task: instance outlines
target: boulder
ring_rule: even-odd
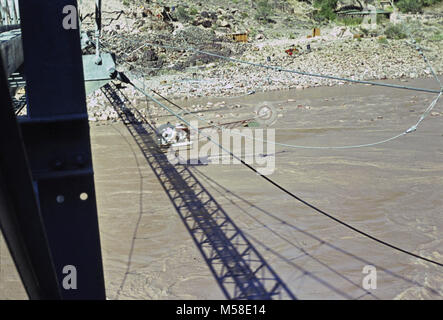
[[[255,36],[255,40],[260,40],[265,38],[263,34],[258,34]]]
[[[204,20],[201,24],[203,27],[208,28],[212,27],[212,21],[210,20]]]
[[[157,61],[159,57],[158,56],[154,49],[148,49],[148,50],[144,52],[144,59],[148,61]]]
[[[218,23],[219,26],[222,27],[229,28],[231,27],[230,23],[226,20],[220,20]]]

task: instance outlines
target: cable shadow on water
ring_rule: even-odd
[[[378,269],[395,278],[403,281],[411,285],[417,286],[427,291],[433,295],[440,297],[442,296],[440,292],[433,288],[394,272],[356,255],[346,250],[326,241],[315,235],[307,231],[300,228],[272,213],[263,209],[232,191],[222,185],[199,170],[194,168],[194,172],[200,177],[212,185],[212,188],[238,208],[244,213],[259,223],[265,228],[281,239],[298,249],[305,255],[314,260],[344,280],[355,286],[357,284],[337,271],[308,252],[300,246],[287,239],[271,228],[263,223],[255,216],[246,210],[237,205],[229,196],[231,196],[239,201],[245,203],[250,208],[252,208],[264,215],[268,216],[282,224],[318,242],[318,244],[327,246],[333,250],[358,261],[366,265],[373,265]],[[291,265],[294,263],[277,252],[274,251],[265,244],[251,235],[247,234],[251,239],[262,247],[269,251],[282,260]],[[377,299],[379,299],[372,292],[365,290],[364,295],[370,295]],[[219,189],[218,191],[215,187]]]
[[[102,90],[117,112],[131,135],[137,144],[183,222],[227,299],[295,299],[295,297],[285,284],[220,206],[186,166],[177,167],[171,164],[164,153],[160,150],[155,141],[155,130],[135,109],[126,107],[125,103],[112,85],[106,85]]]
[[[295,239],[296,243],[283,236],[282,234],[274,230],[260,220],[254,215],[239,205],[228,196],[230,195],[245,203],[250,208],[252,208],[269,215],[267,211],[254,205],[247,200],[237,195],[202,172],[195,168],[194,167],[194,172],[200,177],[210,183],[215,191],[245,214],[258,223],[264,228],[273,234],[301,252],[302,254],[295,259],[305,256],[308,257],[322,266],[357,289],[363,291],[359,297],[370,295],[376,299],[380,299],[371,292],[362,288],[361,283],[357,283],[344,275],[303,248],[303,246]],[[304,275],[308,275],[309,273],[291,260],[282,255],[269,247],[264,243],[255,237],[247,233],[247,236],[262,247],[288,264],[302,271]],[[351,295],[346,297],[352,299]]]
[[[353,254],[333,245],[326,242],[305,231],[301,230],[293,225],[283,220],[278,218],[275,214],[268,214],[276,219],[280,220],[281,224],[287,224],[295,230],[297,230],[304,234],[309,236],[314,239],[319,241],[320,244],[325,244],[334,249],[351,257],[353,257],[359,261],[364,262],[367,264],[372,264],[362,258],[354,255]],[[412,280],[407,279],[391,271],[384,268],[378,268],[393,276],[397,278],[401,278],[407,282],[418,286],[427,290],[435,295],[442,295],[435,289]],[[405,250],[399,249],[388,244],[389,246],[401,251],[405,253]],[[304,202],[303,200],[297,199],[300,201]],[[312,207],[312,206],[306,203],[308,206]],[[276,183],[270,181],[274,184]],[[417,257],[423,259],[425,258]],[[256,206],[251,205],[252,207]],[[266,248],[268,251],[270,250]]]

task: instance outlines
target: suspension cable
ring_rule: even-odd
[[[279,66],[267,65],[252,62],[229,57],[218,54],[197,49],[190,47],[180,47],[167,45],[163,45],[152,43],[145,43],[145,46],[151,46],[181,51],[183,50],[190,51],[222,59],[228,61],[242,64],[251,65],[257,67],[269,69],[277,71],[284,72],[292,73],[304,76],[328,79],[346,82],[363,84],[370,85],[400,89],[415,91],[425,92],[430,93],[438,93],[442,92],[443,88],[437,90],[398,85],[371,81],[362,80],[358,80],[334,76],[311,73],[295,70],[283,68]]]
[[[200,50],[190,46],[184,47],[185,46],[180,47],[176,46],[148,42],[144,42],[137,50],[149,46],[178,51],[189,51],[215,57],[224,60],[237,63],[283,72],[292,73],[304,76],[311,77],[354,83],[377,86],[399,89],[415,91],[438,94],[443,91],[443,86],[438,90],[433,89],[421,88],[400,85],[363,80],[359,80],[327,75],[318,74],[283,68],[279,66],[271,65],[266,65],[224,56],[216,53]],[[141,41],[129,40],[120,35],[115,35],[112,37],[118,37],[126,39],[124,40],[134,43]],[[434,73],[433,69],[430,71]]]
[[[182,121],[192,129],[206,137],[211,142],[218,146],[222,150],[229,154],[249,169],[273,185],[277,188],[306,206],[336,222],[355,232],[375,241],[380,244],[418,259],[443,267],[443,263],[438,262],[416,254],[396,246],[373,236],[343,221],[320,209],[299,197],[274,181],[261,173],[232,152],[228,150],[210,137],[201,132],[181,116],[172,110],[167,106],[148,94],[132,82],[125,76],[124,77],[128,84],[132,85],[134,89],[142,94],[177,118]]]
[[[440,91],[438,96],[430,105],[422,115],[416,124],[403,132],[392,137],[376,142],[364,144],[343,146],[308,146],[288,144],[265,140],[252,137],[235,132],[232,132],[232,134],[244,137],[250,140],[263,142],[284,147],[299,149],[318,150],[342,150],[363,148],[376,146],[390,142],[416,131],[421,122],[425,119],[434,108],[442,95],[443,91]],[[184,112],[206,123],[210,123],[209,120],[194,114],[176,104],[162,95],[154,89],[149,89],[163,99],[167,101]],[[434,70],[425,56],[422,51],[418,52],[421,54],[433,74],[440,85],[440,82]],[[131,52],[137,51],[151,44],[146,43]],[[213,124],[211,126],[220,130],[225,130],[224,128]],[[405,89],[410,87],[404,87]]]
[[[421,123],[429,114],[433,110],[440,98],[443,93],[442,92],[434,99],[430,105],[426,110],[421,116],[417,123],[405,131],[399,134],[387,139],[372,143],[356,145],[342,146],[309,146],[295,145],[275,142],[263,139],[256,138],[245,135],[240,132],[231,131],[232,134],[244,137],[250,140],[286,147],[300,149],[312,149],[323,150],[346,149],[354,149],[361,148],[370,147],[390,142],[404,136],[408,134],[416,131]],[[181,110],[187,114],[204,122],[209,123],[209,120],[199,116],[185,109],[162,95],[153,89],[149,89],[163,99]],[[211,126],[220,130],[224,130],[226,129],[215,124]]]
[[[439,85],[441,89],[443,89],[443,85],[437,75],[437,74],[429,61],[427,57],[424,53],[424,49],[419,45],[412,35],[411,31],[411,27],[407,27],[407,34],[411,40],[409,44],[415,48],[418,53],[423,59],[434,78]]]

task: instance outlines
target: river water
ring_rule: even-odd
[[[296,201],[239,164],[217,164],[213,161],[206,165],[196,165],[189,168],[199,182],[247,237],[298,299],[443,299],[443,274],[441,268],[382,245],[342,226]],[[442,101],[421,125],[418,131],[385,144],[365,148],[330,150],[299,149],[276,145],[273,172],[269,177],[301,198],[373,236],[412,252],[443,263],[443,116]],[[99,213],[107,295],[109,299],[224,299],[223,294],[166,193],[138,146],[122,124],[91,126],[97,199]],[[274,125],[276,142],[308,146],[340,146],[368,144],[395,136],[412,126],[434,98],[433,94],[361,85],[344,86],[260,93],[245,97],[190,100],[186,104],[226,101],[227,105],[239,104],[239,108],[214,108],[203,112],[206,118],[226,122],[251,117],[256,106],[266,101],[274,107],[278,115]],[[2,242],[0,289],[0,298],[26,298],[5,247]],[[435,80],[408,80],[405,85],[435,88]],[[376,279],[371,278],[372,287],[364,287],[367,270],[375,271]]]

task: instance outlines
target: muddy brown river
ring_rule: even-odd
[[[234,222],[298,299],[443,299],[443,268],[389,248],[343,226],[293,199],[240,164],[217,164],[218,155],[213,154],[200,164],[187,166],[202,187]],[[278,145],[267,155],[274,171],[269,177],[304,200],[370,235],[424,257],[443,263],[443,110],[441,100],[417,131],[387,143],[370,147],[350,149],[301,149]],[[164,186],[173,183],[158,178],[149,164],[152,158],[147,151],[143,153],[125,126],[120,123],[91,127],[97,199],[107,294],[108,299],[225,299],[223,293],[193,240]],[[436,95],[425,93],[361,85],[343,86],[261,93],[245,97],[191,100],[184,104],[226,101],[227,105],[239,104],[238,108],[215,107],[201,112],[204,117],[223,123],[251,117],[256,106],[266,101],[273,105],[278,114],[276,122],[269,129],[275,129],[275,142],[312,147],[362,145],[384,140],[397,135],[414,125]],[[25,294],[3,240],[0,245],[0,299],[25,299]],[[436,89],[435,80],[427,79],[397,83]],[[365,286],[368,266],[377,276],[371,280],[372,287]],[[172,121],[171,117],[164,116],[158,122]],[[177,165],[175,170],[181,175],[183,165]],[[238,146],[232,150],[238,155],[242,147]]]

